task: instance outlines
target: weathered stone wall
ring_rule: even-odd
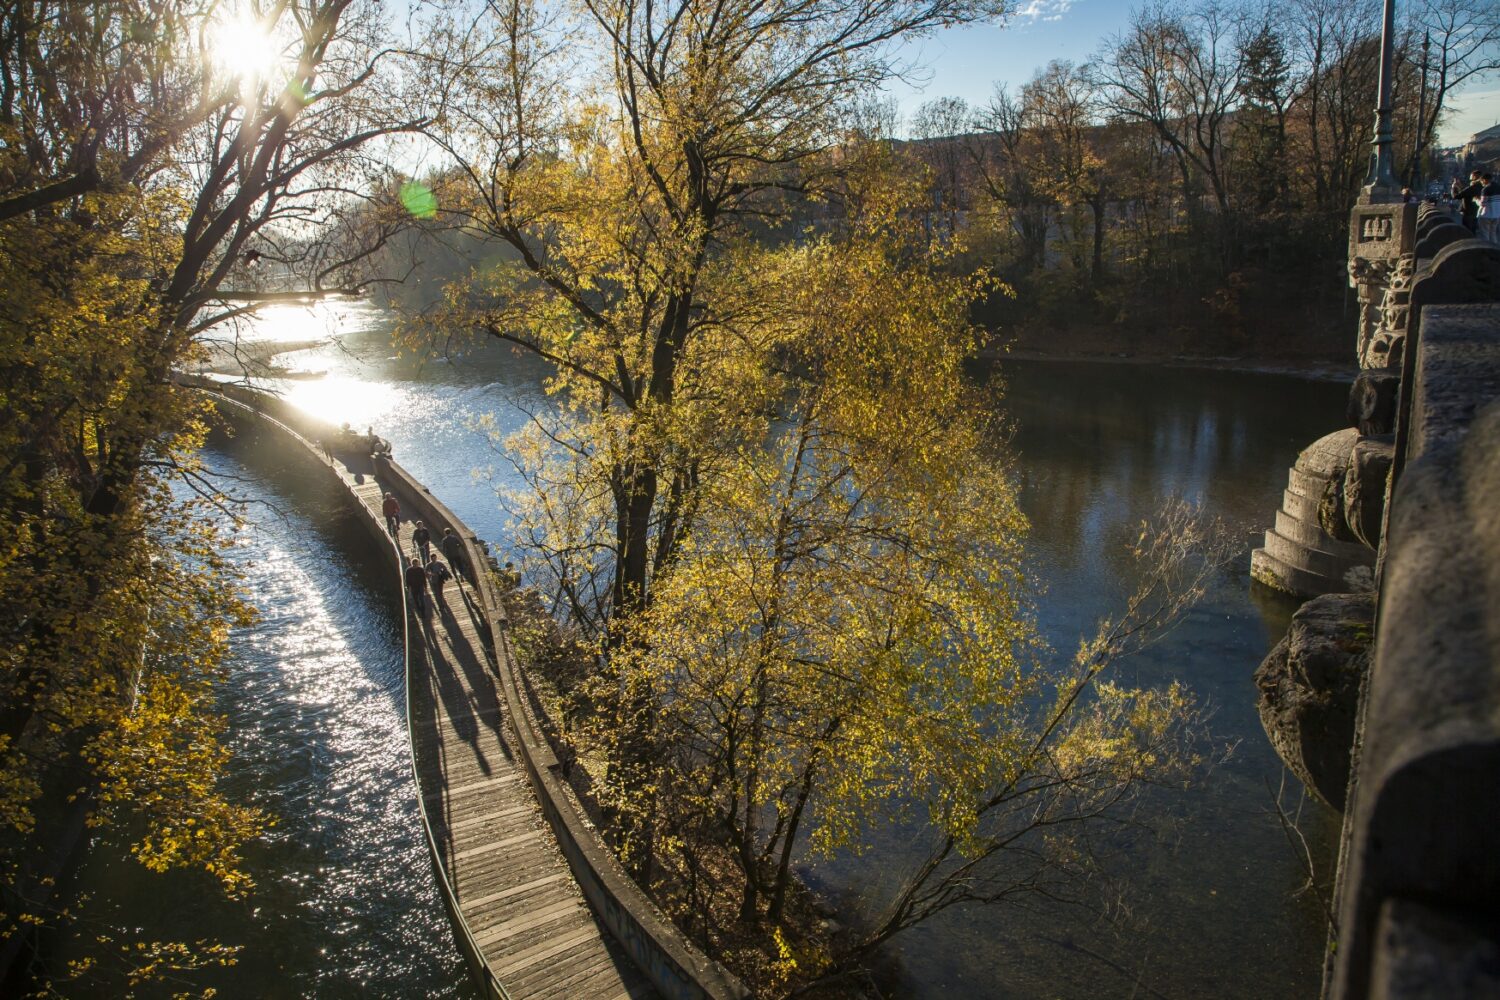
[[[1336,999],[1495,996],[1500,918],[1500,304],[1422,307],[1408,338],[1397,456],[1403,460],[1388,507],[1374,659],[1365,693],[1358,759],[1345,828],[1338,906],[1337,950],[1330,994]],[[1472,247],[1469,275],[1500,280],[1500,250]]]
[[[1287,636],[1269,654],[1255,673],[1262,723],[1277,753],[1308,789],[1332,808],[1344,810],[1360,687],[1367,671],[1373,635],[1373,593],[1325,594],[1307,602],[1293,617]]]
[[[1295,616],[1289,634],[1257,671],[1262,720],[1278,753],[1317,795],[1345,813],[1325,992],[1337,1000],[1496,997],[1500,980],[1500,248],[1478,241],[1439,208],[1385,205],[1356,206],[1351,220],[1350,273],[1362,303],[1356,353],[1363,370],[1352,388],[1348,410],[1350,430],[1320,440],[1345,447],[1316,504],[1320,534],[1303,545],[1361,545],[1376,555],[1374,648],[1359,594],[1330,594],[1309,603]],[[1311,578],[1299,581],[1304,597],[1340,588]]]

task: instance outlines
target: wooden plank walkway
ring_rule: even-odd
[[[481,610],[473,587],[455,575],[428,620],[420,620],[426,664],[410,663],[412,734],[419,784],[442,864],[481,955],[512,1000],[585,998],[646,1000],[658,994],[589,910],[538,807],[523,766],[514,754],[515,735],[502,713],[494,663],[480,636]],[[356,471],[337,460],[340,473],[380,523],[383,488],[369,467]],[[418,553],[412,538],[413,521],[403,517],[399,541],[403,558]]]

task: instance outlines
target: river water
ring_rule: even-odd
[[[1324,941],[1319,907],[1271,806],[1282,771],[1258,724],[1251,673],[1282,632],[1294,606],[1250,586],[1247,552],[1272,517],[1296,451],[1341,423],[1343,391],[1338,385],[1282,376],[1099,364],[1011,362],[1003,366],[1029,518],[1031,569],[1041,580],[1040,625],[1061,656],[1128,592],[1133,570],[1121,547],[1133,528],[1171,492],[1199,500],[1244,538],[1244,552],[1182,626],[1124,667],[1123,679],[1157,684],[1178,677],[1211,707],[1214,747],[1233,751],[1198,784],[1150,797],[1144,826],[1116,838],[1127,857],[1113,918],[1041,903],[948,913],[894,943],[880,979],[887,995],[913,998],[1296,997],[1316,994]],[[236,448],[208,456],[214,465],[255,480],[244,489],[280,509],[256,506],[240,547],[265,618],[238,639],[234,680],[224,696],[236,750],[234,785],[284,818],[270,839],[251,853],[261,891],[247,904],[214,903],[185,878],[145,896],[150,879],[122,876],[103,851],[83,881],[162,937],[204,927],[246,947],[237,975],[191,979],[219,984],[225,996],[468,996],[419,837],[401,722],[399,613],[371,566],[355,557],[363,538],[296,464]],[[396,457],[481,535],[503,549],[505,525],[491,483],[507,481],[507,466],[477,423],[488,415],[502,433],[522,424],[525,410],[544,405],[541,363],[502,344],[452,345],[449,358],[402,358],[391,345],[385,314],[359,303],[272,310],[248,336],[288,341],[337,335],[338,341],[279,361],[324,376],[284,384],[291,401],[326,420],[374,427],[393,442]],[[878,889],[913,847],[892,841],[878,855],[808,865],[802,873],[820,891],[851,906]],[[1309,803],[1302,824],[1318,863],[1327,865],[1337,817]]]

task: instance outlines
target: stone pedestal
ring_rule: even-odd
[[[1265,532],[1264,545],[1251,553],[1251,577],[1259,583],[1298,597],[1310,598],[1327,593],[1343,593],[1371,589],[1375,553],[1361,544],[1336,540],[1319,526],[1318,506],[1330,483],[1343,484],[1348,458],[1359,433],[1352,427],[1321,438],[1301,453],[1288,475],[1288,485],[1273,528]]]

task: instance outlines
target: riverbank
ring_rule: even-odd
[[[1033,362],[1126,365],[1176,369],[1196,369],[1294,377],[1318,381],[1345,381],[1353,377],[1352,361],[1346,365],[1325,354],[1297,357],[1273,352],[1266,357],[1237,355],[1204,355],[1175,352],[1110,349],[1112,345],[1074,343],[1071,349],[1048,350],[1026,344],[1042,338],[1032,336],[982,347],[976,354],[977,362]],[[209,356],[195,370],[200,374],[295,380],[320,379],[326,374],[323,370],[274,363],[279,358],[328,346],[329,339],[291,339],[208,343]]]
[[[992,347],[982,348],[977,355],[978,360],[985,362],[1032,362],[1131,365],[1181,369],[1196,369],[1286,376],[1321,381],[1344,381],[1356,374],[1350,368],[1326,359],[1264,361],[1232,356],[1197,356],[1177,354],[1151,354],[1127,352],[1112,353],[1069,353]]]
[[[1233,309],[1216,299],[1200,300],[1168,293],[1165,298],[1136,302],[1133,309],[1090,315],[1085,303],[1071,311],[1059,308],[1039,315],[1018,305],[1014,315],[978,312],[973,317],[989,334],[981,356],[989,360],[1038,360],[1123,363],[1281,375],[1327,380],[1352,378],[1354,363],[1353,331],[1356,319],[1351,303],[1328,293],[1314,301],[1299,296],[1293,289],[1265,289],[1258,295],[1235,295]]]
[[[310,339],[243,341],[235,338],[227,340],[206,339],[200,342],[206,353],[194,368],[195,374],[210,374],[241,377],[292,379],[314,379],[323,377],[324,371],[305,371],[272,364],[277,356],[321,347],[328,343],[328,339]]]
[[[1182,369],[1197,369],[1295,377],[1319,381],[1345,381],[1355,374],[1348,367],[1324,357],[1264,360],[1238,356],[1208,356],[1163,353],[1087,351],[1076,352],[1013,348],[1003,345],[990,345],[977,352],[976,360],[985,364],[1006,361],[1130,365]],[[277,340],[238,345],[212,345],[213,357],[197,368],[197,373],[297,380],[322,378],[326,372],[274,364],[277,357],[324,347],[328,340]]]

